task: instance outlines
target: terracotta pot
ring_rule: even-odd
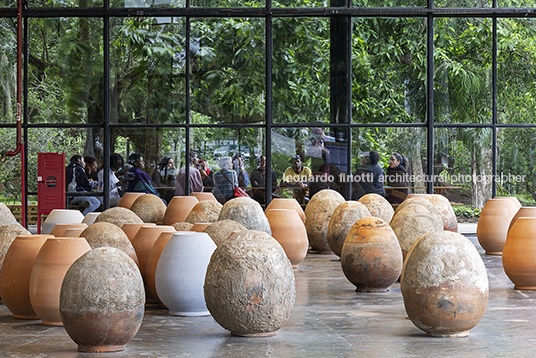
[[[101,213],[99,212],[90,212],[92,213],[87,213],[82,221],[82,223],[86,223],[88,226],[94,223],[96,219]]]
[[[536,217],[536,207],[521,207],[516,213],[509,224],[508,231],[510,231],[510,230],[517,219],[521,217]]]
[[[411,248],[404,263],[400,286],[404,301],[406,312],[413,323],[420,329],[432,336],[445,337],[463,337],[469,335],[469,330],[479,322],[485,313],[487,307],[489,294],[489,285],[485,266],[477,250],[471,241],[460,234],[446,231],[428,233],[420,237]]]
[[[506,241],[504,245],[502,257],[503,267],[506,274],[515,285],[515,289],[524,290],[536,290],[536,217],[519,217],[510,229],[508,233]]]
[[[175,231],[172,226],[167,226],[162,225],[158,226],[143,226],[139,229],[132,242],[138,258],[140,271],[145,280],[145,271],[150,252],[154,244],[162,232],[169,231]]]
[[[164,225],[171,225],[178,222],[184,222],[191,210],[199,201],[195,196],[174,196],[169,203],[165,212],[163,221]]]
[[[516,198],[518,197],[509,197],[503,196],[505,197],[496,197],[493,199],[504,199],[511,200],[518,209],[522,207],[522,205],[518,199]]]
[[[44,243],[36,257],[30,278],[29,293],[32,306],[37,315],[42,319],[42,323],[46,325],[63,326],[60,315],[59,306],[60,290],[65,274],[72,263],[86,252],[92,249],[84,238],[77,237],[73,238],[61,237],[63,238],[50,238]]]
[[[199,192],[197,193],[191,193],[190,196],[193,196],[197,198],[199,200],[197,201],[210,200],[217,201],[217,200],[213,194],[214,193],[208,192]]]
[[[340,257],[343,245],[350,230],[356,221],[362,218],[371,216],[370,212],[364,204],[356,201],[347,201],[337,206],[330,219],[327,230],[326,236],[328,244],[333,253]]]
[[[505,198],[494,198],[487,201],[480,215],[477,226],[477,237],[480,244],[484,249],[488,255],[501,255],[502,253],[504,244],[506,240],[509,225],[518,210],[517,206],[513,200]]]
[[[204,295],[207,307],[217,323],[235,335],[248,337],[273,336],[283,326],[290,316],[296,299],[296,284],[292,267],[281,245],[264,231],[250,230],[236,233],[220,244],[212,256],[206,274],[204,289]]]
[[[61,237],[79,237],[81,236],[80,234],[86,229],[82,228],[68,228],[70,229],[66,229]]]
[[[263,210],[261,205],[253,199],[248,197],[237,197],[224,203],[218,221],[225,220],[233,220],[243,225],[249,230],[260,230],[264,231],[268,234],[271,235],[270,225]]]
[[[309,243],[305,226],[295,210],[291,209],[271,209],[266,211],[266,215],[270,224],[272,232],[272,236],[280,243],[292,265],[293,268],[297,268],[299,264],[306,256]]]
[[[145,275],[145,279],[146,285],[152,297],[161,304],[161,300],[159,299],[156,291],[155,278],[156,269],[159,259],[164,248],[169,241],[171,237],[175,234],[175,231],[164,231],[159,235],[152,248],[149,254],[147,261]]]
[[[358,201],[366,206],[372,216],[378,217],[383,219],[386,223],[390,223],[391,220],[394,214],[394,210],[391,204],[382,196],[378,194],[373,193],[369,193],[361,197]]]
[[[283,198],[273,198],[264,211],[266,212],[271,209],[290,209],[295,210],[298,215],[304,224],[305,222],[305,214],[301,206],[296,199],[292,198],[287,199]]]
[[[126,223],[121,226],[121,228],[125,233],[131,242],[137,233],[139,229],[143,226],[156,226],[156,224],[154,223]]]
[[[341,251],[341,265],[343,272],[348,280],[356,286],[356,291],[368,291],[372,292],[383,291],[388,291],[390,286],[399,278],[402,270],[403,261],[401,248],[396,236],[390,225],[380,218],[374,217],[365,217],[356,221],[354,225],[350,229]]]
[[[186,316],[201,316],[210,315],[205,303],[203,289],[207,267],[212,254],[217,247],[208,234],[195,232],[177,232],[172,236],[162,252],[156,268],[155,281],[157,294],[161,301],[169,310],[169,315]]]
[[[60,313],[66,331],[69,335],[78,345],[78,350],[84,352],[111,352],[123,350],[126,344],[137,332],[141,325],[144,313],[145,295],[142,279],[137,266],[125,253],[115,248],[104,247],[91,250],[74,262],[65,275],[61,289],[60,300]]]
[[[129,209],[137,198],[146,193],[130,192],[128,192],[123,194],[117,205],[119,207],[123,207]]]
[[[189,231],[202,232],[204,231],[206,227],[213,223],[209,222],[203,222],[205,223],[199,222],[201,223],[196,223],[191,227]]]
[[[13,314],[13,318],[24,319],[39,319],[31,305],[29,294],[29,285],[31,272],[37,255],[42,246],[48,238],[53,238],[53,235],[20,235],[15,238],[7,252],[0,275],[0,295],[6,306]]]
[[[86,229],[88,225],[85,223],[56,223],[50,232],[50,236],[51,235],[58,237],[62,237],[64,233],[67,229],[77,228]]]
[[[53,209],[49,214],[45,220],[42,225],[41,234],[49,234],[53,228],[57,223],[81,223],[85,216],[78,210],[57,209]]]

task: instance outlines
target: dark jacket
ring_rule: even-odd
[[[69,189],[69,185],[72,181],[74,176],[76,184],[76,191],[81,192],[87,191],[91,191],[92,187],[89,181],[85,171],[80,164],[81,163],[75,162],[70,162],[66,169],[66,191],[70,191]]]
[[[367,164],[363,166],[360,166],[354,175],[355,177],[359,177],[361,186],[366,194],[373,193],[378,194],[384,196],[386,195],[385,191],[383,187],[384,183],[384,173],[380,166],[376,165]]]

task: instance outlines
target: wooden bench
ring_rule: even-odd
[[[29,225],[33,225],[37,224],[37,215],[38,211],[37,209],[37,205],[28,205],[27,207],[28,213],[27,222]],[[15,218],[19,223],[22,223],[22,205],[20,204],[10,204],[12,205],[7,205],[7,206],[11,211]],[[42,221],[46,220],[46,215],[42,215]]]

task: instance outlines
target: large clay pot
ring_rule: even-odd
[[[296,211],[292,209],[271,209],[265,212],[270,224],[272,235],[281,245],[291,263],[293,268],[297,268],[299,264],[306,256],[309,243],[305,226]]]
[[[508,196],[501,197],[497,196],[499,197],[495,197],[494,199],[504,199],[511,200],[518,209],[522,207],[522,205],[518,199],[516,198],[518,197],[506,197]]]
[[[208,192],[193,192],[195,193],[191,193],[190,196],[194,196],[200,201],[206,200],[217,201],[217,200],[213,194],[214,193]]]
[[[192,209],[199,201],[195,196],[174,196],[170,201],[167,206],[163,220],[163,225],[171,225],[178,222],[185,222],[188,215]]]
[[[98,222],[86,228],[80,235],[80,236],[85,238],[91,247],[93,249],[101,247],[113,247],[121,250],[127,254],[138,265],[138,258],[134,248],[124,231],[112,223],[104,222]]]
[[[210,222],[200,222],[193,224],[189,231],[202,232],[212,223]]]
[[[441,216],[444,230],[447,231],[458,232],[458,225],[455,213],[449,200],[445,196],[437,194],[429,194],[424,196],[424,198],[434,205],[438,210]]]
[[[169,240],[175,233],[175,231],[164,231],[159,235],[152,248],[149,254],[147,261],[145,272],[145,280],[147,288],[154,299],[160,303],[161,302],[156,291],[155,278],[156,269],[159,259],[164,248],[169,241]]]
[[[519,217],[515,222],[509,231],[504,246],[502,256],[503,267],[506,274],[515,285],[515,289],[524,290],[536,290],[536,217]]]
[[[191,223],[183,222],[179,222],[171,225],[177,231],[190,231],[193,226],[193,224]]]
[[[488,255],[501,255],[508,231],[509,225],[515,215],[519,209],[513,200],[505,198],[494,198],[487,201],[480,215],[477,225],[477,237],[480,244]]]
[[[0,204],[0,226],[6,225],[9,224],[16,224],[18,223],[15,217],[9,208],[5,204],[1,203]]]
[[[443,231],[443,223],[440,215],[438,211],[431,203],[424,199],[418,198],[408,199],[399,206],[395,212],[390,224],[399,242],[402,252],[404,260],[411,247],[418,238],[426,233],[438,231]]]
[[[143,222],[150,223],[155,223],[158,225],[163,223],[165,213],[167,208],[166,205],[159,196],[152,194],[146,194],[137,198],[131,206],[130,209],[131,210],[142,219]]]
[[[49,234],[54,226],[58,223],[81,223],[85,216],[78,210],[57,209],[53,209],[48,215],[46,219],[42,225],[41,234]]]
[[[187,222],[193,223],[204,222],[208,223],[215,222],[218,220],[221,210],[223,206],[218,201],[208,200],[204,200],[196,203],[189,213],[185,220]]]
[[[330,219],[327,230],[326,236],[328,244],[333,253],[340,257],[343,245],[350,230],[356,221],[364,217],[372,216],[365,205],[356,201],[347,201],[337,206]]]
[[[96,219],[101,213],[102,212],[90,212],[92,213],[87,213],[82,221],[82,223],[86,223],[88,226],[94,223]]]
[[[147,263],[148,258],[151,250],[154,244],[162,232],[167,231],[175,231],[172,226],[159,225],[155,226],[142,226],[138,231],[136,235],[133,239],[132,243],[138,257],[140,271],[145,280],[145,271]]]
[[[213,253],[216,248],[215,244],[208,234],[196,232],[177,232],[170,239],[162,252],[156,269],[155,280],[157,294],[161,301],[169,310],[169,315],[186,316],[200,316],[211,315],[206,307],[203,290],[207,266]]]
[[[208,233],[216,244],[218,246],[229,237],[232,233],[242,231],[247,231],[248,229],[243,225],[235,221],[231,220],[220,220],[211,224],[205,228],[203,232]]]
[[[99,222],[109,222],[121,228],[123,224],[128,223],[143,223],[143,221],[137,214],[130,210],[123,207],[114,207],[108,209],[104,211],[95,219],[94,223]]]
[[[214,319],[224,328],[230,330],[232,334],[246,337],[265,336],[273,336],[283,326],[290,316],[296,298],[295,281],[292,267],[281,245],[274,239],[263,231],[249,230],[233,234],[218,247],[212,256],[207,270],[204,289],[205,297],[207,306]]]
[[[4,259],[8,251],[10,246],[17,236],[22,235],[28,235],[31,233],[21,225],[17,223],[15,224],[7,224],[0,227],[0,271],[1,271]]]
[[[536,207],[520,207],[512,219],[510,223],[508,228],[508,232],[509,232],[516,220],[520,217],[536,217]]]
[[[143,226],[156,226],[156,224],[154,223],[126,223],[121,226],[121,228],[125,233],[131,242],[140,228]]]
[[[402,270],[403,261],[402,254],[398,240],[390,226],[381,218],[369,216],[357,220],[350,230],[342,248],[341,255],[341,265],[343,272],[348,280],[356,286],[356,291],[368,291],[372,292],[383,291],[387,291],[392,284],[399,278]]]
[[[84,230],[84,228],[68,228],[70,229],[66,229],[63,234],[62,237],[79,237],[82,235],[80,235]]]
[[[361,197],[358,201],[359,202],[366,206],[372,216],[382,218],[386,223],[390,223],[391,220],[394,214],[394,210],[391,204],[382,196],[378,194],[373,193],[369,193]]]
[[[316,193],[310,200],[306,207],[305,212],[306,219],[305,224],[309,241],[313,249],[322,254],[329,254],[332,252],[327,240],[327,231],[330,219],[333,213],[338,206],[346,201],[342,195],[336,191],[329,189],[325,189]]]
[[[38,254],[35,261],[30,278],[29,293],[32,306],[37,315],[41,318],[44,325],[63,326],[61,319],[59,308],[60,291],[64,276],[68,269],[75,260],[91,249],[85,238],[63,238],[50,238],[46,240]]]
[[[83,230],[89,226],[85,223],[57,223],[52,229],[49,234],[58,237],[62,237],[67,229],[73,229],[73,228],[77,229],[81,229]]]
[[[0,295],[6,306],[13,314],[13,318],[24,319],[39,319],[31,305],[29,294],[29,285],[31,272],[37,255],[42,246],[48,238],[52,238],[52,235],[18,235],[11,245],[6,255],[0,274]]]
[[[303,223],[305,223],[305,214],[301,206],[296,199],[292,198],[273,198],[270,202],[266,208],[265,213],[271,209],[291,209],[296,211]]]
[[[233,220],[245,226],[249,230],[261,230],[271,235],[270,225],[260,204],[256,201],[250,198],[242,197],[237,197],[225,203],[222,208],[218,220]]]
[[[411,320],[417,327],[433,336],[444,337],[461,337],[469,335],[469,330],[477,324],[485,313],[488,304],[489,288],[485,265],[472,242],[460,234],[447,231],[429,233],[420,237],[415,243],[408,254],[404,264],[400,284],[406,311]]]
[[[60,313],[66,331],[77,345],[80,352],[111,352],[124,350],[126,344],[138,331],[141,325],[144,313],[145,295],[142,278],[136,265],[125,253],[118,249],[107,247],[103,247],[89,251],[74,262],[65,275],[61,289],[60,298]]]
[[[137,192],[128,192],[123,194],[117,205],[119,207],[123,207],[127,209],[131,209],[130,208],[136,199],[142,195],[146,194],[145,193]]]

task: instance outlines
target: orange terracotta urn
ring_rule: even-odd
[[[137,233],[139,229],[143,226],[156,226],[156,223],[124,223],[121,227],[121,228],[125,233],[131,242]]]
[[[50,232],[50,235],[52,235],[56,237],[62,237],[67,229],[83,229],[87,228],[88,224],[84,223],[56,223]]]
[[[137,198],[146,193],[132,192],[128,192],[123,194],[117,205],[119,207],[123,207],[129,209]]]
[[[280,243],[292,265],[293,268],[297,268],[299,264],[306,256],[309,243],[305,226],[303,222],[294,209],[271,209],[266,211],[266,215],[272,232],[272,236]]]
[[[506,198],[494,198],[487,201],[480,215],[477,226],[477,237],[480,244],[488,255],[501,255],[508,231],[509,226],[511,221],[519,209],[513,200]]]
[[[502,257],[503,267],[506,274],[515,285],[515,289],[522,290],[536,290],[536,217],[519,217],[515,222],[509,231],[504,245]]]
[[[6,254],[0,275],[0,296],[9,310],[13,313],[13,317],[19,319],[39,319],[32,307],[29,294],[29,285],[31,272],[37,255],[42,246],[48,238],[53,238],[53,235],[20,235],[15,238],[8,250]]]
[[[200,201],[205,200],[210,200],[217,201],[217,200],[213,194],[214,193],[208,192],[193,192],[195,193],[191,193],[190,196],[193,196],[197,198],[199,202]]]
[[[506,196],[502,197],[495,197],[495,199],[504,199],[511,200],[518,209],[522,207],[522,205],[518,199],[516,198],[518,197],[509,197]]]
[[[167,207],[164,215],[163,224],[166,225],[171,225],[178,222],[185,222],[186,218],[192,209],[199,201],[195,196],[174,196],[170,201]]]
[[[342,247],[341,254],[341,265],[343,272],[348,280],[356,286],[356,291],[367,291],[371,292],[388,291],[390,286],[398,279],[401,273],[403,264],[402,252],[397,238],[392,228],[381,218],[369,216],[357,220],[350,229]]]
[[[140,271],[145,280],[146,267],[150,252],[154,244],[162,232],[169,231],[175,232],[175,230],[172,226],[160,225],[155,226],[143,226],[139,229],[132,242],[138,258]]]
[[[290,209],[295,210],[303,222],[305,223],[305,214],[302,208],[296,199],[292,198],[284,199],[286,198],[273,198],[264,211],[266,212],[271,209]]]
[[[161,304],[161,302],[157,295],[155,283],[155,274],[158,261],[163,250],[170,239],[176,231],[164,231],[159,235],[150,252],[147,261],[145,274],[146,278],[146,286],[150,293],[153,298]]]
[[[41,318],[44,325],[61,326],[63,325],[60,314],[59,305],[61,286],[65,275],[71,264],[86,252],[92,250],[85,238],[77,237],[62,237],[60,238],[50,238],[46,240],[36,257],[30,278],[29,293],[31,304],[37,315]]]
[[[70,228],[65,230],[61,237],[79,237],[81,236],[80,234],[86,229],[82,228]]]
[[[521,217],[536,217],[536,207],[521,207],[516,213],[512,219],[509,225],[508,232],[511,229],[517,219]]]

